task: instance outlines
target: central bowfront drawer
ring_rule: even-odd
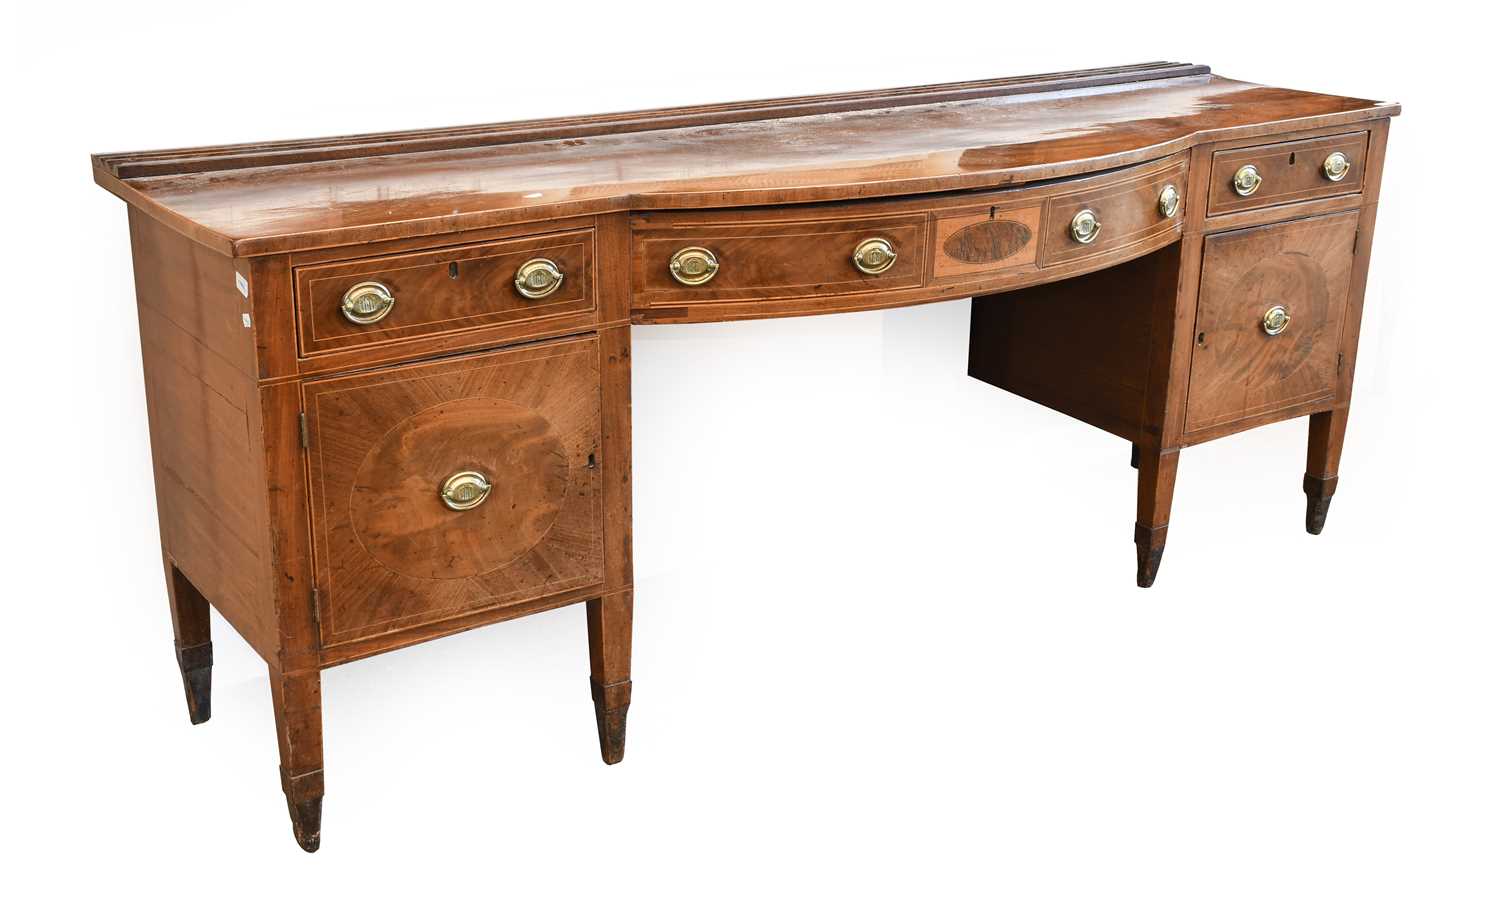
[[[1001,190],[903,199],[724,210],[640,212],[631,216],[633,309],[647,320],[734,318],[868,308],[956,295],[961,291],[1004,290],[1122,261],[1158,248],[1180,235],[1186,202],[1187,154],[1180,154],[1116,171]]]
[[[305,356],[421,337],[595,310],[593,229],[582,229],[546,235],[511,238],[361,259],[296,266],[295,273],[300,353]]]

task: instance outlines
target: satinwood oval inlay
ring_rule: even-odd
[[[998,219],[975,223],[953,233],[943,244],[943,252],[951,258],[973,264],[998,262],[1019,252],[1032,240],[1033,233],[1030,227],[1023,223],[1011,220]]]
[[[564,504],[570,466],[561,440],[545,417],[528,407],[491,396],[454,400],[427,409],[397,424],[366,454],[352,486],[350,505],[354,535],[367,552],[388,569],[414,578],[444,580],[469,577],[497,570],[520,557],[546,537]],[[471,509],[456,512],[443,504],[438,491],[446,479],[460,471],[480,472],[494,486],[485,502]]]

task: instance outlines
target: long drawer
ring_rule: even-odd
[[[632,308],[638,321],[699,321],[864,309],[1019,287],[1121,262],[1171,243],[1181,232],[1186,204],[1187,155],[1177,155],[1111,172],[1009,189],[898,200],[723,210],[643,212],[632,216]]]

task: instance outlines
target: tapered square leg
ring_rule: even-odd
[[[1306,473],[1303,482],[1303,489],[1307,498],[1305,527],[1308,534],[1319,535],[1324,528],[1332,497],[1337,486],[1339,465],[1348,417],[1347,408],[1315,414],[1309,417],[1309,435]]]
[[[212,644],[210,640],[209,602],[168,559],[165,563],[169,602],[173,626],[175,654],[181,675],[190,721],[196,725],[207,721],[211,715]]]
[[[1147,446],[1139,448],[1138,507],[1134,538],[1137,550],[1137,585],[1146,589],[1154,583],[1164,552],[1179,454],[1178,450],[1166,451]]]
[[[587,613],[591,674],[590,681],[602,758],[606,764],[615,764],[623,760],[626,731],[626,720],[631,697],[630,665],[633,593],[627,590],[587,602]]]
[[[281,764],[281,783],[286,799],[296,841],[305,851],[314,852],[319,848],[324,784],[322,752],[321,696],[320,673],[314,670],[288,674],[281,673],[274,663],[269,670]]]

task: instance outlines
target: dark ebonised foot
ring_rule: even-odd
[[[1131,454],[1130,463],[1131,467],[1138,470],[1140,466],[1140,449],[1139,445],[1133,443],[1131,447]]]
[[[300,847],[308,853],[316,852],[320,845],[320,837],[322,798],[318,797],[298,803],[287,802],[295,838]]]
[[[176,655],[181,673],[190,720],[194,725],[206,722],[211,717],[211,678],[213,657],[211,641],[187,647],[176,647]]]
[[[322,769],[287,780],[283,769],[283,791],[286,796],[289,814],[297,843],[304,851],[311,853],[318,850],[320,843],[321,819],[324,783]]]
[[[1304,491],[1307,497],[1305,524],[1308,534],[1317,535],[1323,531],[1331,501],[1338,481],[1337,476],[1325,479],[1308,475],[1304,477]]]
[[[625,745],[627,716],[631,692],[631,681],[626,681],[607,686],[600,686],[591,679],[590,683],[595,709],[601,756],[606,764],[615,764],[623,759]]]
[[[1134,538],[1137,551],[1137,583],[1139,587],[1150,588],[1154,582],[1163,556],[1167,532],[1167,525],[1152,529],[1136,525]]]

